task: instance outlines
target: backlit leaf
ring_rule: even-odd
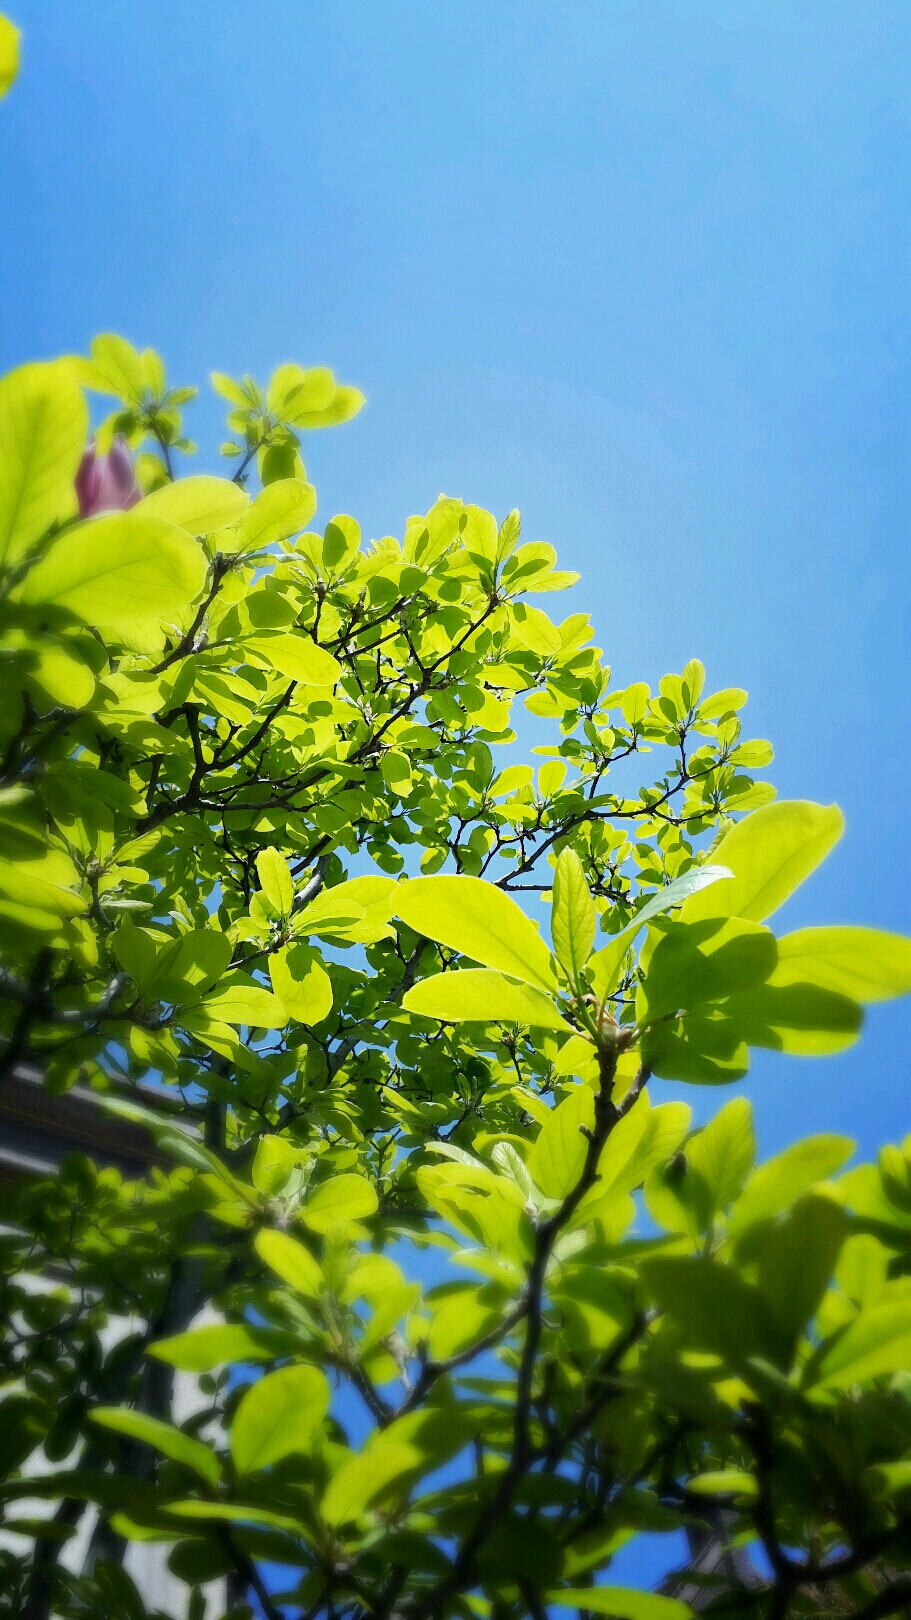
[[[554,874],[551,925],[555,953],[571,982],[575,982],[589,957],[595,937],[597,915],[580,860],[573,849],[567,848],[559,855]]]
[[[281,633],[267,636],[249,638],[244,645],[262,657],[276,670],[287,678],[308,686],[334,687],[341,675],[341,666],[333,656],[304,635],[291,633]]]
[[[778,940],[778,964],[769,981],[773,986],[806,983],[850,998],[863,1004],[911,993],[911,939],[873,929],[845,926],[800,929]]]
[[[379,1203],[374,1186],[362,1175],[344,1173],[317,1185],[309,1194],[299,1213],[304,1224],[316,1232],[326,1232],[334,1223],[356,1221],[374,1214]]]
[[[220,550],[246,554],[261,550],[286,539],[305,528],[316,511],[316,493],[312,485],[299,479],[291,478],[274,481],[262,490],[244,513],[232,535],[219,537]]]
[[[206,576],[206,560],[200,547],[176,526],[156,517],[145,517],[138,508],[131,511],[111,513],[94,518],[61,536],[27,576],[17,595],[28,605],[53,604],[71,612],[89,623],[122,633],[136,623],[171,621],[200,595]]]
[[[408,880],[399,885],[395,914],[423,936],[456,950],[487,967],[497,969],[547,992],[556,989],[550,954],[541,935],[514,900],[493,885],[472,877],[442,875]]]
[[[166,484],[145,497],[139,508],[142,514],[162,518],[194,535],[204,535],[231,524],[247,509],[250,503],[247,494],[230,480],[207,475],[197,475]]]
[[[209,1447],[169,1424],[140,1412],[122,1408],[108,1408],[98,1407],[88,1414],[93,1422],[115,1432],[144,1442],[171,1459],[190,1468],[213,1486],[218,1484],[222,1471],[219,1459]]]
[[[17,368],[0,380],[0,566],[12,567],[24,557],[55,521],[64,522],[78,510],[74,484],[87,434],[88,414],[85,400],[69,369],[62,363],[34,363]]]
[[[759,808],[733,827],[713,850],[714,856],[734,873],[734,881],[690,897],[682,909],[681,920],[689,923],[715,916],[736,916],[760,922],[772,915],[821,862],[841,836],[844,818],[836,805],[825,807],[806,801],[781,801]]]
[[[325,1375],[315,1367],[303,1364],[280,1369],[267,1375],[251,1386],[242,1399],[231,1426],[229,1440],[232,1457],[239,1474],[244,1475],[272,1464],[296,1453],[304,1453],[309,1449],[314,1432],[328,1410],[330,1394]]]
[[[469,969],[440,974],[422,981],[407,992],[401,1004],[407,1011],[452,1022],[470,1021],[516,1023],[536,1027],[569,1030],[569,1026],[550,999],[528,984],[519,984],[492,970]]]

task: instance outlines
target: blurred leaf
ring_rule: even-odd
[[[97,1407],[88,1414],[94,1423],[125,1436],[145,1442],[164,1455],[194,1471],[210,1484],[216,1487],[221,1477],[221,1465],[219,1459],[208,1446],[166,1423],[140,1412],[121,1408],[109,1408]]]
[[[0,379],[0,566],[13,567],[34,547],[55,521],[63,522],[75,515],[77,504],[74,483],[89,426],[86,403],[67,366],[62,362],[24,365]],[[10,49],[10,35],[6,33],[6,48]]]
[[[328,1410],[330,1394],[325,1376],[316,1367],[297,1365],[272,1372],[253,1384],[241,1401],[231,1426],[229,1439],[232,1457],[239,1474],[243,1475],[271,1465],[291,1455],[308,1451],[314,1433]]]

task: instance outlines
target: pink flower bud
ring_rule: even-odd
[[[123,435],[117,434],[114,438],[108,455],[97,455],[95,438],[89,440],[75,479],[75,487],[78,499],[80,516],[84,518],[108,511],[127,510],[140,500],[142,491],[136,479],[132,454]]]

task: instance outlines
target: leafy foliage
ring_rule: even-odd
[[[281,365],[266,386],[212,375],[229,408],[233,478],[174,476],[191,389],[169,388],[160,358],[108,334],[87,358],[19,368],[0,384],[0,625],[4,654],[0,792],[3,1073],[38,1065],[51,1099],[77,1084],[154,1140],[158,1166],[138,1182],[77,1156],[7,1199],[4,1263],[4,1494],[12,1520],[37,1498],[51,1518],[18,1520],[30,1552],[2,1554],[10,1614],[144,1613],[121,1559],[130,1540],[160,1540],[198,1615],[203,1585],[225,1572],[270,1615],[541,1616],[549,1604],[640,1620],[676,1620],[685,1603],[604,1583],[614,1553],[635,1534],[723,1522],[734,1539],[763,1546],[772,1579],[715,1596],[727,1613],[894,1612],[911,1544],[911,1140],[848,1172],[851,1143],[820,1136],[757,1167],[749,1104],[735,1097],[700,1131],[681,1100],[651,1101],[648,1081],[721,1085],[745,1075],[753,1047],[820,1056],[857,1039],[864,1003],[911,990],[911,943],[864,928],[814,928],[777,938],[768,921],[841,836],[837,809],[780,801],[749,773],[772,759],[768,743],[741,740],[741,690],[705,694],[702,665],[616,690],[583,612],[555,621],[529,598],[570,587],[551,547],[453,497],[367,547],[349,515],[309,531],[316,498],[300,457],[303,432],[353,417],[363,399],[324,370]],[[128,509],[80,519],[73,487],[89,428],[83,387],[117,399],[95,441],[130,445],[145,497]],[[537,764],[496,763],[520,704],[552,725]],[[56,1554],[91,1506],[99,1519],[78,1571]],[[198,1386],[196,1415],[177,1417],[175,1372]],[[634,760],[658,750],[655,783],[633,789]],[[422,1249],[446,1262],[436,1287],[420,1282]],[[287,1570],[285,1595],[266,1591],[264,1564]]]

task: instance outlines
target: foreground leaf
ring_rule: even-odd
[[[85,398],[64,363],[36,363],[19,367],[0,380],[0,566],[11,567],[18,563],[54,523],[67,520],[78,511],[74,483],[89,426]],[[0,52],[12,49],[11,26],[2,19],[7,34],[0,36]],[[5,71],[0,53],[0,86]]]
[[[219,1459],[208,1446],[166,1423],[140,1412],[114,1407],[94,1409],[89,1415],[94,1423],[120,1434],[145,1442],[169,1458],[190,1468],[213,1486],[218,1484],[222,1471]]]
[[[459,952],[489,968],[494,968],[548,992],[557,989],[548,949],[533,923],[510,897],[491,884],[472,877],[447,875],[412,879],[400,884],[394,913],[418,933]]]
[[[493,970],[469,969],[436,975],[414,986],[403,999],[402,1006],[410,1012],[453,1022],[471,1021],[516,1023],[530,1026],[568,1031],[572,1028],[562,1017],[551,1000],[527,984],[518,984]]]
[[[292,1454],[306,1452],[315,1430],[327,1412],[329,1404],[329,1387],[325,1377],[317,1368],[305,1364],[281,1369],[267,1375],[252,1386],[243,1397],[232,1424],[230,1434],[230,1449],[238,1473],[244,1475],[268,1466]]]

